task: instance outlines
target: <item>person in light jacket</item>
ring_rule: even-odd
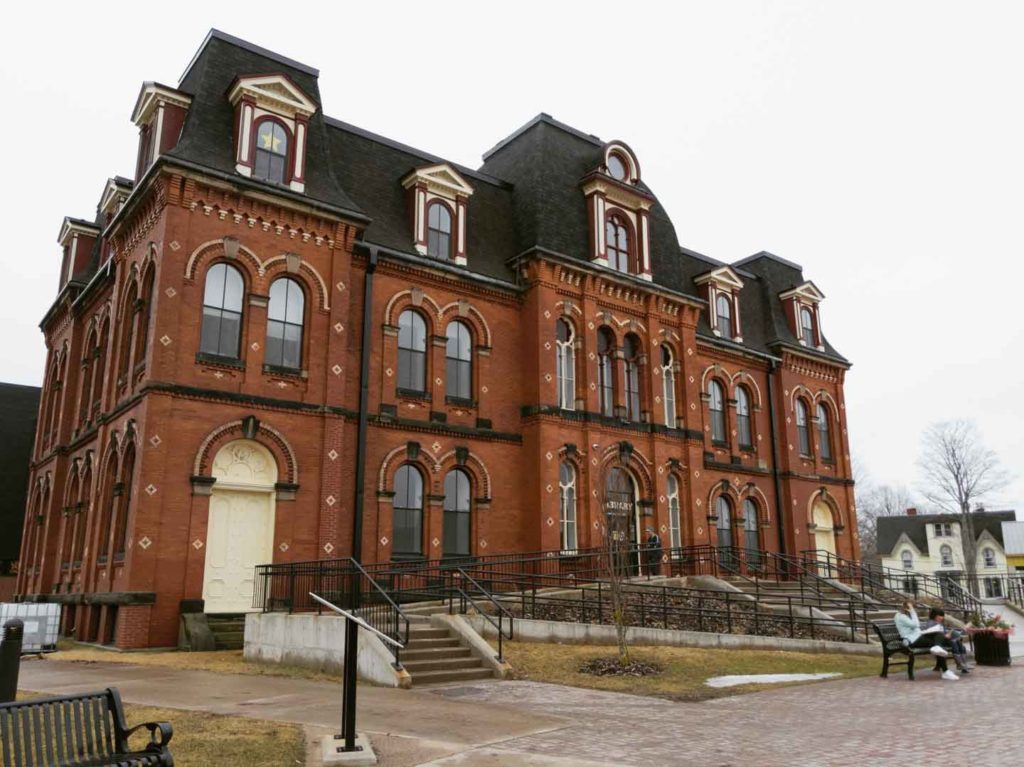
[[[943,679],[952,681],[959,680],[958,676],[948,669],[946,661],[950,654],[942,645],[945,637],[943,631],[937,630],[922,632],[919,619],[912,602],[906,601],[901,604],[895,618],[895,627],[908,648],[929,648],[931,653],[937,657],[937,667],[941,670]]]

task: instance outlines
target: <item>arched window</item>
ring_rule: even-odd
[[[598,388],[601,414],[609,417],[614,415],[614,366],[613,362],[615,347],[614,337],[608,327],[601,327],[598,331]]]
[[[736,408],[737,430],[738,440],[741,447],[749,450],[753,448],[750,408],[750,396],[746,387],[741,385],[736,388]]]
[[[940,561],[942,567],[953,567],[953,557],[952,548],[948,545],[942,545],[940,548]]]
[[[719,554],[719,562],[727,567],[732,565],[733,559],[731,549],[734,544],[732,530],[732,503],[725,495],[719,495],[716,500],[717,530],[717,546],[722,550]]]
[[[559,472],[560,507],[561,547],[562,552],[576,551],[577,546],[576,485],[576,472],[574,467],[566,462],[561,462]]]
[[[722,386],[717,380],[712,380],[709,384],[709,409],[711,421],[711,434],[713,443],[727,443],[725,411],[725,398]]]
[[[796,414],[796,423],[798,435],[799,451],[802,456],[811,456],[811,449],[808,424],[808,412],[806,404],[803,399],[797,399],[795,404]]]
[[[801,333],[802,339],[807,346],[816,346],[815,342],[812,311],[808,308],[804,307],[800,309],[801,325]]]
[[[140,317],[136,341],[134,358],[136,367],[142,365],[145,361],[148,344],[148,338],[152,317],[153,292],[155,279],[155,268],[151,265],[148,269],[143,284],[141,298]]]
[[[417,468],[406,463],[397,470],[394,483],[393,552],[397,555],[420,555],[422,550],[423,482],[422,476]]]
[[[67,481],[64,500],[65,504],[63,511],[65,519],[63,537],[60,543],[61,551],[60,557],[62,569],[80,566],[81,560],[74,560],[75,547],[74,543],[77,536],[77,529],[83,525],[80,519],[79,493],[79,478],[77,472],[78,464],[72,464],[71,473]]]
[[[903,569],[908,570],[913,570],[913,555],[911,551],[907,550],[903,550],[901,553],[901,561]]]
[[[265,363],[276,367],[294,369],[301,369],[302,348],[304,321],[304,293],[298,282],[289,278],[281,278],[274,281],[271,286],[269,299]]]
[[[207,272],[205,287],[200,347],[200,353],[233,359],[239,358],[242,323],[242,312],[244,288],[244,282],[238,269],[226,263],[216,263]]]
[[[416,311],[404,310],[399,318],[398,353],[398,389],[416,393],[425,393],[426,357],[426,326],[422,317]]]
[[[716,300],[716,327],[720,336],[727,339],[733,339],[732,302],[728,296],[719,293]]]
[[[72,551],[71,560],[79,563],[83,560],[87,527],[89,515],[91,492],[91,469],[87,466],[84,472],[77,505],[76,523],[74,535],[72,541]]]
[[[445,475],[444,488],[443,551],[443,556],[468,556],[471,552],[471,520],[470,481],[464,470],[454,468]]]
[[[93,370],[93,381],[91,387],[91,396],[89,420],[95,420],[101,407],[105,373],[110,324],[109,320],[105,320],[102,327],[98,338],[97,357]]]
[[[631,273],[631,253],[630,232],[624,220],[617,215],[612,214],[606,219],[606,248],[609,268],[625,273]]]
[[[83,347],[79,391],[79,406],[76,425],[80,427],[89,420],[91,395],[91,383],[93,375],[93,368],[96,363],[96,339],[95,332],[90,332],[89,337]]]
[[[677,424],[675,400],[675,388],[674,363],[672,351],[668,345],[661,344],[661,368],[663,389],[664,414],[666,427],[676,428]]]
[[[678,478],[673,474],[669,474],[667,482],[667,495],[669,514],[669,534],[670,548],[677,549],[682,546],[681,537],[681,513],[680,508],[679,485]]]
[[[556,367],[559,407],[566,410],[575,410],[575,377],[574,330],[568,321],[560,318],[556,322]]]
[[[428,225],[427,238],[427,254],[433,257],[441,259],[450,259],[452,255],[452,216],[447,206],[440,202],[436,201],[428,206],[427,221]]]
[[[471,400],[473,395],[472,382],[472,338],[469,328],[461,321],[456,320],[449,323],[446,332],[447,339],[446,346],[446,390],[447,396],[465,400]]]
[[[122,460],[122,469],[120,477],[121,497],[117,507],[114,541],[114,554],[116,559],[125,557],[128,529],[128,521],[131,508],[133,477],[135,458],[135,450],[133,445],[128,445]]]
[[[623,350],[624,354],[627,419],[631,421],[641,421],[641,404],[639,385],[640,342],[635,334],[627,334],[624,340]]]
[[[817,425],[819,448],[819,454],[823,461],[832,461],[831,436],[828,410],[823,404],[819,403],[816,408]]]
[[[755,569],[760,567],[761,561],[761,549],[758,518],[758,507],[752,499],[748,498],[743,501],[744,529],[744,542],[746,561],[748,567]]]
[[[983,555],[984,567],[989,568],[994,568],[997,566],[995,550],[989,547],[983,548]]]
[[[117,480],[117,462],[115,454],[110,454],[106,474],[104,481],[100,512],[101,523],[99,527],[98,552],[98,561],[102,563],[107,561],[110,551],[110,542],[113,524],[120,493]]]
[[[284,185],[287,175],[288,139],[288,133],[282,125],[272,120],[264,120],[259,126],[257,133],[255,151],[253,176],[258,179]]]
[[[133,332],[135,328],[135,317],[138,292],[137,284],[133,283],[129,288],[123,303],[119,319],[120,323],[119,353],[118,360],[118,375],[119,383],[126,382],[129,374],[129,368],[131,353],[133,346]]]

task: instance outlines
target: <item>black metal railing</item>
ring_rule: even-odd
[[[465,615],[471,607],[496,630],[498,645],[498,653],[495,659],[504,663],[503,644],[504,639],[512,640],[514,636],[514,616],[496,596],[481,585],[461,568],[451,574],[452,588],[458,595],[459,612]],[[449,600],[449,610],[452,611],[456,602],[452,596]]]

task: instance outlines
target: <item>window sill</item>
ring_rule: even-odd
[[[308,379],[308,371],[300,368],[294,368],[283,366],[278,366],[264,363],[262,367],[262,372],[268,375],[281,376],[293,378]]]
[[[722,440],[715,440],[713,439],[711,443],[713,447],[718,448],[729,448],[729,442]]]
[[[396,393],[398,397],[402,398],[423,400],[424,401],[428,401],[432,398],[429,393],[425,391],[409,390],[408,389],[396,388]]]
[[[400,563],[419,562],[426,562],[426,557],[420,553],[393,553],[391,557],[391,561]]]
[[[237,358],[204,353],[201,352],[196,354],[195,361],[199,364],[208,364],[232,368],[242,370],[246,367],[245,362]]]
[[[475,409],[478,407],[478,403],[475,399],[458,397],[447,395],[445,397],[445,404],[453,406],[471,409]]]

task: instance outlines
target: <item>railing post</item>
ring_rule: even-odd
[[[3,637],[0,643],[0,703],[14,702],[16,698],[20,666],[20,659],[23,641],[24,625],[22,620],[18,618],[12,618],[6,622],[3,628]]]

